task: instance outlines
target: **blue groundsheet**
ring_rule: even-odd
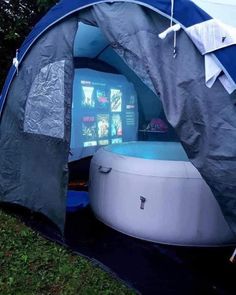
[[[144,241],[129,237],[111,229],[96,220],[89,207],[80,210],[76,212],[67,214],[65,233],[64,239],[60,234],[57,228],[51,222],[41,215],[32,213],[25,209],[17,207],[3,205],[0,207],[11,213],[17,214],[24,223],[40,233],[44,237],[55,242],[63,245],[73,251],[88,257],[92,262],[101,266],[102,268],[111,273],[141,294],[151,294],[166,295],[173,294],[188,295],[211,294],[230,295],[236,294],[235,280],[236,266],[228,261],[234,249],[233,247],[213,248],[199,248],[168,246]]]

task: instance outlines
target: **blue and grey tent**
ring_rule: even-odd
[[[64,225],[68,179],[68,161],[92,155],[99,146],[98,141],[88,140],[93,132],[93,115],[83,115],[84,134],[77,128],[80,115],[75,110],[76,102],[73,98],[80,90],[78,84],[82,81],[85,93],[84,102],[92,106],[89,85],[89,73],[102,72],[96,83],[104,84],[105,76],[110,75],[107,79],[114,89],[114,96],[118,95],[116,82],[122,86],[132,99],[128,104],[131,111],[137,100],[139,112],[129,113],[129,123],[125,127],[123,141],[137,140],[137,130],[142,129],[154,118],[160,117],[163,109],[163,116],[174,129],[183,145],[190,160],[199,171],[213,192],[232,230],[236,233],[236,113],[235,100],[236,78],[236,28],[209,16],[221,16],[219,6],[222,1],[156,0],[134,1],[122,1],[62,0],[49,11],[35,27],[23,43],[9,72],[0,99],[0,201],[21,205],[46,215],[62,229]],[[106,105],[105,89],[98,92],[101,115]],[[236,6],[225,0],[224,4],[231,12]],[[114,103],[114,108],[118,108],[119,100]],[[100,116],[100,120],[106,120],[106,116]],[[76,136],[85,139],[76,141]],[[101,140],[100,145],[109,143]],[[117,116],[113,120],[123,120]],[[83,112],[83,105],[79,111]]]

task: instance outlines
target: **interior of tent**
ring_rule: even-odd
[[[174,142],[179,141],[177,136],[174,130],[168,122],[165,116],[162,103],[158,96],[135,74],[113,49],[99,27],[79,22],[74,44],[74,63],[75,67],[74,72],[72,114],[72,123],[70,153],[69,161],[70,177],[69,187],[75,187],[77,182],[78,187],[82,184],[87,185],[89,174],[90,161],[95,152],[101,147],[106,145],[132,141],[170,141]]]

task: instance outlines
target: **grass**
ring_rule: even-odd
[[[46,294],[51,295],[64,295],[86,294],[90,295],[98,294],[102,294],[106,295],[111,294],[135,294],[134,292],[102,270],[84,258],[74,254],[62,247],[46,240],[13,217],[0,210],[0,295],[42,295]]]

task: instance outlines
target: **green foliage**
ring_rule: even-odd
[[[8,70],[11,65],[13,57],[15,56],[15,51],[19,47],[38,20],[42,17],[51,6],[56,3],[56,0],[1,0],[0,9],[0,93]]]
[[[110,295],[115,294],[119,295],[126,294],[135,294],[133,292],[99,268],[93,265],[86,259],[80,256],[74,255],[67,250],[53,243],[46,240],[22,224],[18,222],[16,218],[7,215],[0,210],[0,295],[11,295],[15,294],[20,295],[47,295],[68,295],[83,294],[92,295],[99,294]]]

